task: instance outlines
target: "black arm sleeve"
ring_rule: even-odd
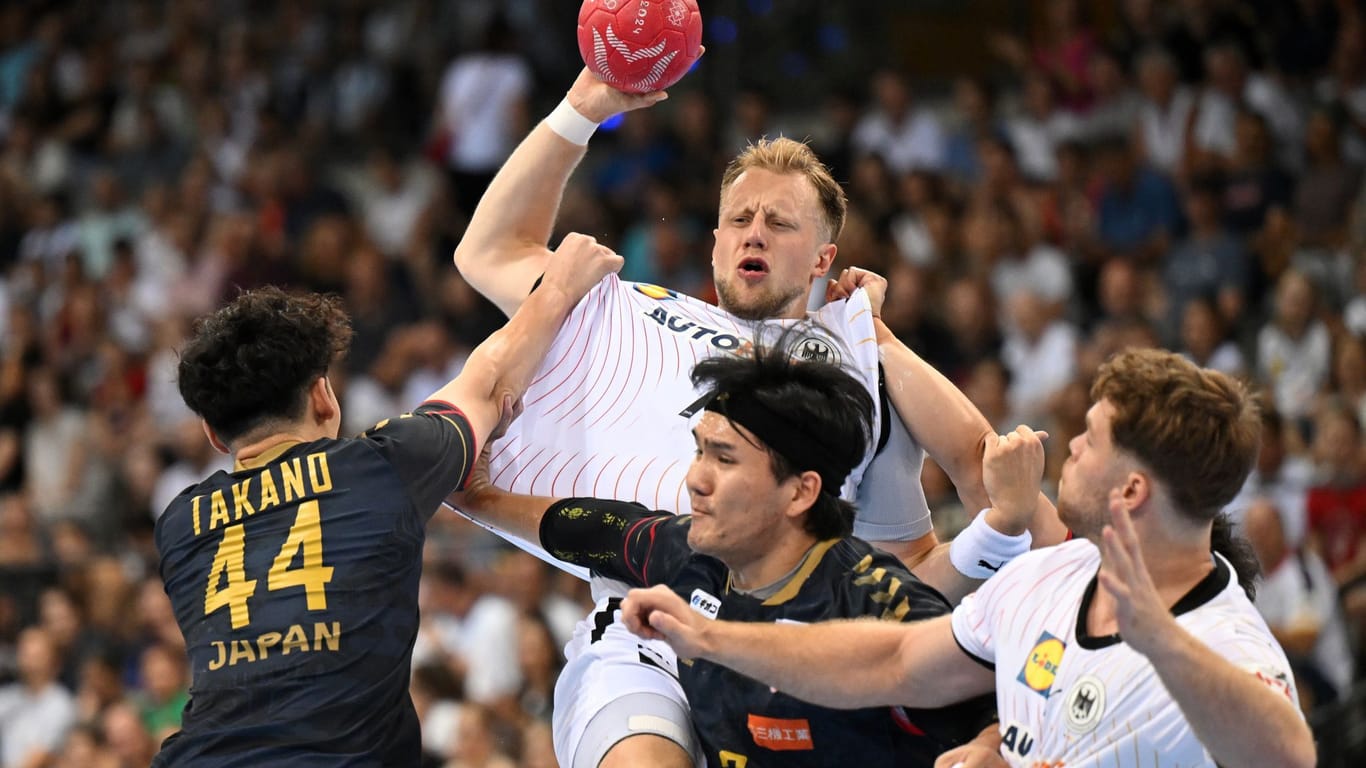
[[[472,428],[465,416],[458,408],[445,402],[427,401],[409,414],[383,421],[359,437],[388,461],[412,495],[415,507],[427,520],[434,514],[443,499],[463,485],[478,455]]]
[[[603,575],[641,587],[665,583],[680,570],[692,554],[686,540],[691,518],[652,511],[636,503],[590,498],[571,498],[557,501],[548,508],[541,521],[539,534],[542,547],[557,559],[589,568]]]

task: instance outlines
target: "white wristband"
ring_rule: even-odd
[[[545,118],[545,123],[553,132],[572,143],[581,146],[586,146],[599,124],[580,114],[570,103],[567,97]]]
[[[972,523],[955,537],[951,543],[949,552],[950,560],[957,571],[970,578],[984,580],[991,577],[1007,563],[1030,549],[1032,537],[1028,530],[1017,536],[1011,536],[998,532],[987,523],[985,518],[987,510],[983,509]]]

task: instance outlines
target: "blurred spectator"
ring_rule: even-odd
[[[1089,67],[1089,75],[1095,99],[1093,104],[1083,117],[1083,136],[1090,137],[1124,134],[1131,131],[1142,115],[1144,100],[1141,93],[1130,80],[1124,63],[1118,54],[1106,48],[1099,48],[1093,54]]]
[[[1006,301],[1008,317],[1007,329],[1001,355],[1004,363],[1010,372],[1010,387],[1008,391],[1012,422],[1033,424],[1044,423],[1052,399],[1075,375],[1077,339],[1076,329],[1065,321],[1051,317],[1045,299],[1030,291],[1024,290],[1015,293]]]
[[[1061,96],[1061,103],[1071,110],[1083,110],[1090,106],[1092,96],[1089,67],[1096,45],[1094,32],[1082,21],[1080,4],[1075,0],[1047,0],[1044,13],[1036,24],[1033,45],[1027,49],[1025,42],[1010,36],[996,36],[990,41],[994,52],[1015,69],[1022,70],[1032,65],[1043,73],[1052,87],[1057,89]]]
[[[424,570],[422,606],[422,623],[413,656],[415,665],[433,662],[448,664],[463,679],[465,692],[471,701],[490,704],[501,698],[515,695],[521,684],[520,668],[517,662],[517,608],[505,598],[482,593],[470,581],[463,568],[452,563]]]
[[[987,136],[999,133],[1001,128],[994,116],[994,94],[989,83],[981,78],[962,77],[954,81],[953,104],[956,121],[949,129],[945,144],[945,154],[944,173],[960,187],[968,187],[977,182],[982,174],[981,160],[978,154],[978,141]]]
[[[1339,128],[1341,120],[1337,112],[1326,109],[1316,109],[1310,113],[1304,139],[1306,167],[1296,187],[1293,206],[1295,222],[1303,244],[1310,247],[1333,248],[1345,243],[1348,212],[1361,183],[1361,169],[1344,162]]]
[[[1315,95],[1321,103],[1341,105],[1344,113],[1343,138],[1345,159],[1359,167],[1366,162],[1366,38],[1359,29],[1355,34],[1345,30],[1337,36],[1337,44],[1333,54],[1331,71],[1316,84]],[[1320,5],[1332,8],[1327,2]]]
[[[853,135],[854,148],[860,153],[879,155],[894,174],[902,174],[919,169],[938,171],[943,168],[947,152],[944,130],[937,116],[927,109],[913,104],[910,88],[900,74],[884,69],[874,75],[871,82],[874,102],[872,107],[859,122]]]
[[[1164,49],[1155,47],[1144,50],[1137,59],[1137,78],[1142,97],[1139,114],[1138,135],[1144,158],[1154,167],[1172,176],[1183,176],[1186,170],[1186,151],[1191,139],[1190,132],[1194,119],[1196,98],[1193,92],[1180,83],[1176,60]]]
[[[1223,206],[1225,223],[1232,232],[1245,238],[1259,231],[1273,208],[1289,209],[1293,184],[1291,177],[1283,170],[1272,155],[1270,137],[1265,119],[1257,112],[1244,107],[1238,110],[1234,133],[1234,150],[1227,163],[1224,173]]]
[[[1299,272],[1287,271],[1278,281],[1275,292],[1272,319],[1261,328],[1257,340],[1257,362],[1259,378],[1266,383],[1272,393],[1277,411],[1293,421],[1307,417],[1316,394],[1327,378],[1331,362],[1330,336],[1326,327],[1316,316],[1316,302],[1314,286]]]
[[[1328,408],[1315,418],[1312,451],[1314,465],[1314,480],[1307,499],[1309,526],[1313,539],[1339,586],[1345,585],[1366,573],[1366,468],[1363,464],[1361,428],[1352,413],[1340,408]]]
[[[1186,236],[1167,253],[1162,264],[1162,283],[1169,304],[1166,332],[1168,339],[1175,339],[1179,332],[1186,305],[1196,297],[1212,300],[1222,324],[1235,324],[1243,315],[1248,281],[1248,256],[1240,243],[1223,228],[1219,189],[1212,181],[1197,181],[1187,193],[1185,209],[1189,228]]]
[[[179,729],[183,710],[188,702],[188,661],[182,650],[155,643],[142,652],[140,664],[141,695],[135,699],[145,728],[157,744]]]
[[[509,753],[517,751],[500,742],[494,730],[495,724],[491,712],[483,706],[471,705],[462,708],[458,726],[458,736],[452,758],[445,764],[445,768],[517,768]]]
[[[1306,547],[1292,547],[1287,541],[1277,509],[1271,501],[1263,499],[1255,502],[1248,510],[1243,529],[1260,562],[1263,576],[1257,592],[1256,606],[1291,661],[1304,710],[1311,711],[1316,703],[1326,703],[1341,699],[1347,694],[1353,677],[1353,664],[1335,582],[1317,553]]]
[[[21,633],[18,640],[18,682],[0,688],[0,760],[6,768],[37,768],[59,750],[68,729],[75,723],[76,709],[70,692],[55,682],[61,661],[47,631],[37,628],[28,628]]]
[[[524,58],[518,53],[513,30],[505,17],[497,15],[489,21],[478,49],[457,57],[447,67],[442,79],[435,119],[436,149],[445,161],[457,206],[466,215],[471,213],[488,184],[527,127],[527,101],[530,95],[531,72]]]
[[[117,756],[123,766],[133,766],[150,765],[158,744],[147,730],[137,708],[127,701],[116,704],[107,709],[101,719],[101,725],[110,750]]]
[[[1198,171],[1206,171],[1218,165],[1232,155],[1234,150],[1234,126],[1239,105],[1244,104],[1265,117],[1275,139],[1275,156],[1289,167],[1299,167],[1299,150],[1302,128],[1297,111],[1284,93],[1271,79],[1249,72],[1244,52],[1234,42],[1218,42],[1205,49],[1205,79],[1197,106],[1192,138],[1199,155],[1195,159]]]
[[[1214,369],[1238,378],[1244,377],[1247,368],[1242,352],[1234,341],[1228,336],[1226,323],[1211,301],[1203,296],[1196,296],[1188,300],[1181,312],[1179,346],[1181,353],[1199,366]]]
[[[1140,163],[1125,140],[1117,137],[1104,140],[1097,149],[1097,170],[1102,184],[1097,209],[1096,237],[1103,252],[1150,263],[1165,253],[1172,238],[1178,234],[1181,218],[1176,191],[1170,180],[1153,168]]]
[[[1056,107],[1054,97],[1054,84],[1046,74],[1038,70],[1027,70],[1024,75],[1023,90],[1023,110],[1006,119],[1005,130],[1014,147],[1021,171],[1028,180],[1047,182],[1057,177],[1056,148],[1064,142],[1079,138],[1084,130],[1084,124],[1078,116]]]

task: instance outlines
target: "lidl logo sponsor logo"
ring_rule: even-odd
[[[1075,734],[1082,735],[1094,730],[1105,711],[1106,701],[1104,686],[1099,679],[1091,675],[1085,675],[1074,684],[1067,695],[1066,704],[1066,727]]]
[[[1026,658],[1023,668],[1016,679],[1048,699],[1062,659],[1065,648],[1065,642],[1044,631]]]
[[[652,299],[663,301],[676,299],[679,295],[674,291],[654,284],[636,283],[632,285],[636,291]]]

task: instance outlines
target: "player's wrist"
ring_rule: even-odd
[[[1028,529],[1019,535],[1008,535],[992,528],[987,519],[989,510],[983,510],[951,543],[949,552],[950,560],[956,570],[970,578],[982,580],[989,578],[1008,562],[1028,551],[1032,543],[1032,537]]]
[[[544,122],[550,130],[571,143],[581,146],[586,146],[602,120],[592,115],[586,115],[582,109],[573,103],[570,96],[566,96],[546,118]]]

